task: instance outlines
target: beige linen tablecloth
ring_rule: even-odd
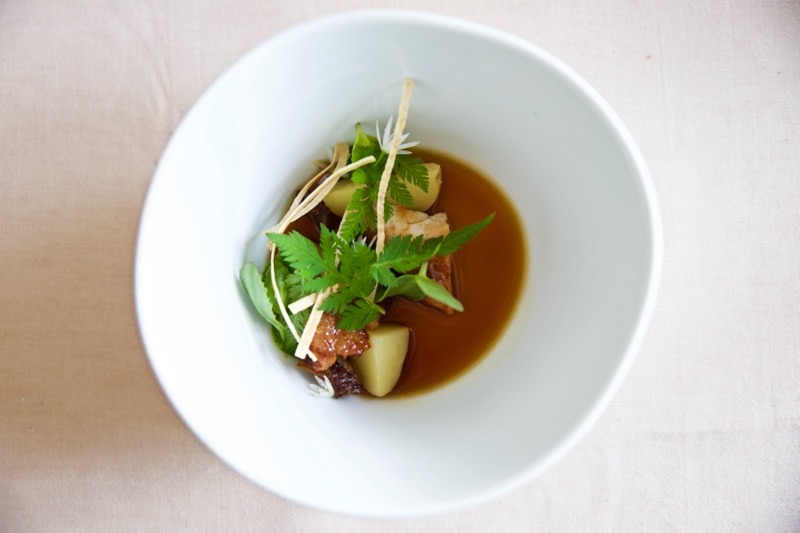
[[[274,0],[186,1],[5,0],[0,7],[0,531],[703,531],[800,532],[800,31],[800,4],[794,1],[486,1],[480,0],[383,2],[363,0],[280,2]],[[163,147],[186,110],[230,63],[263,40],[298,22],[335,11],[389,5],[455,15],[506,30],[529,40],[569,63],[604,95],[634,133],[648,162],[663,210],[665,259],[660,299],[642,349],[620,392],[591,431],[567,456],[539,478],[504,497],[461,512],[409,520],[371,521],[323,513],[289,503],[249,483],[206,450],[176,416],[153,376],[138,336],[132,294],[134,251],[141,205]]]

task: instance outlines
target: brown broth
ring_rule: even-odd
[[[515,208],[505,194],[489,179],[471,167],[452,158],[435,152],[415,151],[425,161],[438,163],[442,170],[442,189],[438,200],[429,212],[446,212],[452,228],[459,228],[482,219],[493,212],[497,213],[491,224],[466,245],[454,254],[454,294],[464,305],[464,312],[449,315],[420,303],[397,298],[383,321],[401,323],[411,328],[411,343],[401,376],[390,396],[395,397],[420,393],[442,384],[460,375],[479,361],[499,338],[513,313],[525,279],[526,265],[526,246],[521,223]]]

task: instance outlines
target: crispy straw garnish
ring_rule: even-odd
[[[316,298],[316,294],[309,294],[295,301],[288,305],[288,309],[290,313],[295,314],[309,308],[313,306]]]
[[[298,341],[298,345],[295,351],[294,356],[303,360],[307,354],[315,362],[317,359],[316,355],[310,350],[310,346],[320,322],[324,312],[319,308],[324,300],[335,289],[331,287],[317,294],[313,306],[305,325],[302,335]]]
[[[406,78],[404,82],[402,95],[398,114],[398,118],[384,169],[380,180],[376,204],[377,222],[377,229],[376,254],[380,256],[385,244],[385,204],[388,185],[393,169],[395,161],[402,139],[404,129],[407,121],[414,81],[410,78]]]
[[[349,149],[346,144],[337,144],[334,155],[336,163],[336,169],[315,189],[309,193],[309,189],[316,183],[321,176],[331,168],[333,162],[311,179],[298,193],[287,212],[278,224],[269,229],[266,233],[284,233],[290,224],[314,209],[324,198],[336,184],[341,177],[364,165],[375,162],[375,158],[371,155],[348,165],[344,164],[349,153]]]

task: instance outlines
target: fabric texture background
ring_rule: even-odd
[[[744,0],[684,2],[616,0],[566,2],[461,0],[384,2],[375,0],[280,2],[272,0],[192,1],[12,0],[0,3],[0,428],[0,531],[739,531],[800,532],[800,3]],[[663,279],[657,308],[640,353],[622,388],[587,436],[563,459],[535,481],[501,498],[460,512],[407,520],[363,520],[310,510],[272,496],[232,471],[201,445],[174,413],[153,375],[139,339],[133,303],[133,262],[140,210],[157,161],[175,126],[208,85],[242,54],[283,29],[321,14],[367,7],[402,7],[458,16],[520,35],[565,61],[599,90],[629,127],[648,161],[661,204],[665,239]]]

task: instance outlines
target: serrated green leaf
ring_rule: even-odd
[[[320,249],[315,243],[298,232],[294,231],[288,234],[271,233],[266,236],[277,246],[279,255],[284,259],[293,270],[305,279],[310,279],[319,275],[327,271],[329,267],[325,262],[320,254]]]
[[[358,296],[351,291],[344,288],[343,289],[335,291],[326,297],[320,305],[320,310],[334,314],[339,314],[343,312]]]
[[[375,258],[374,250],[363,244],[359,244],[349,251],[350,253],[343,255],[340,264],[340,273],[350,287],[363,297],[369,297],[375,287],[376,282],[370,274],[370,265],[374,262]]]
[[[288,267],[280,258],[276,258],[275,267],[276,271],[276,275],[282,300],[290,302],[297,300],[311,293],[305,286],[303,277],[296,273],[290,271]]]
[[[398,279],[390,268],[372,265],[370,271],[373,279],[380,285],[386,287],[392,287],[396,284]]]
[[[339,229],[339,234],[344,240],[349,241],[355,240],[358,236],[364,234],[368,228],[374,228],[376,224],[375,201],[376,203],[377,188],[368,186],[358,188],[355,190],[348,203],[347,210],[347,216],[341,221]]]
[[[332,231],[324,225],[321,225],[320,229],[321,233],[320,234],[319,253],[321,257],[323,265],[329,268],[335,264],[337,252],[341,244],[336,233]]]
[[[402,206],[411,208],[414,204],[414,199],[406,184],[396,179],[391,179],[389,182],[388,191],[389,197],[396,203]],[[390,218],[390,216],[386,219]]]
[[[339,319],[337,323],[338,328],[351,331],[356,331],[362,329],[367,325],[379,317],[382,313],[382,308],[371,302],[363,299],[355,300],[339,314]]]
[[[452,231],[443,238],[438,250],[437,255],[448,255],[453,253],[463,246],[489,225],[495,216],[495,212],[480,221],[463,227],[456,230]]]
[[[426,240],[422,235],[415,236],[407,235],[392,237],[386,243],[383,251],[373,265],[373,276],[382,275],[374,271],[381,269],[391,269],[404,273],[419,267],[425,262],[431,259],[438,252],[438,244],[441,240],[441,237]]]
[[[395,164],[395,172],[401,180],[414,184],[425,192],[427,192],[429,187],[429,180],[428,171],[422,159],[406,154],[402,154],[397,156]]]

